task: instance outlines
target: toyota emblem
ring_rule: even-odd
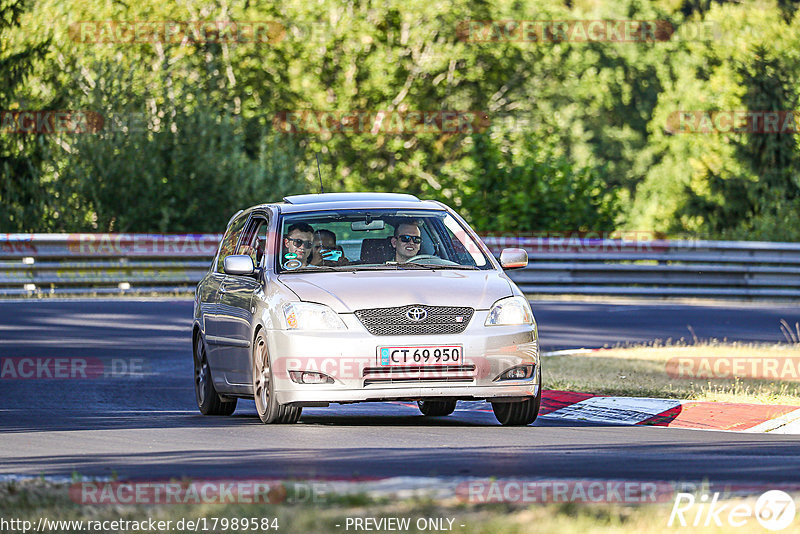
[[[405,314],[408,319],[413,322],[420,322],[426,319],[427,315],[427,311],[423,308],[419,307],[412,307]]]

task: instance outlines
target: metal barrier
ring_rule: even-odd
[[[208,269],[221,236],[217,234],[183,234],[169,235],[147,234],[0,234],[0,296],[64,294],[190,293]]]
[[[563,294],[680,297],[800,298],[800,243],[745,242],[690,240],[639,240],[546,238],[484,238],[496,256],[504,247],[517,247],[527,249],[530,260],[527,268],[509,272],[509,276],[528,294]]]
[[[528,250],[530,262],[527,268],[508,272],[511,277],[527,294],[555,294],[724,297],[747,298],[800,298],[800,243],[647,240],[514,237],[485,237],[484,241],[496,256],[505,247],[518,247]],[[142,234],[0,234],[0,296],[39,296],[53,294],[189,293],[207,270],[220,238],[218,234],[159,235]]]

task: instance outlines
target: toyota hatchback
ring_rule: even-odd
[[[196,288],[193,327],[195,391],[200,412],[207,415],[233,414],[238,399],[253,399],[263,423],[293,423],[299,420],[302,408],[370,401],[415,401],[425,416],[445,416],[454,412],[458,400],[489,400],[499,422],[505,425],[528,425],[537,418],[541,400],[541,375],[537,328],[529,303],[502,269],[524,267],[528,260],[524,249],[503,249],[499,262],[465,221],[444,204],[401,194],[365,193],[337,193],[285,197],[284,202],[256,206],[239,212],[230,220],[210,269]]]

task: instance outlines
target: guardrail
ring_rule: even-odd
[[[800,298],[800,243],[647,240],[516,237],[485,237],[484,241],[496,256],[505,247],[518,247],[528,250],[530,262],[527,268],[508,272],[511,277],[527,294],[555,294],[761,298]],[[38,296],[56,294],[186,293],[191,291],[208,268],[220,238],[217,234],[160,235],[143,234],[0,234],[0,296]]]
[[[602,239],[486,238],[485,242],[496,256],[504,247],[518,247],[528,250],[530,261],[527,268],[509,272],[510,277],[528,294],[566,294],[677,297],[800,298],[800,243],[744,242],[692,240],[620,240]]]
[[[141,234],[0,234],[0,296],[13,296],[67,294],[186,293],[191,291],[208,269],[221,236],[217,234],[179,234],[173,235]]]

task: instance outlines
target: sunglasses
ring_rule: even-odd
[[[289,242],[293,243],[294,246],[298,248],[302,247],[306,249],[308,249],[312,248],[313,244],[313,242],[311,241],[296,239],[287,238]]]
[[[405,243],[412,242],[415,244],[420,244],[422,240],[423,239],[419,236],[405,235],[399,235],[398,238],[401,242]]]

